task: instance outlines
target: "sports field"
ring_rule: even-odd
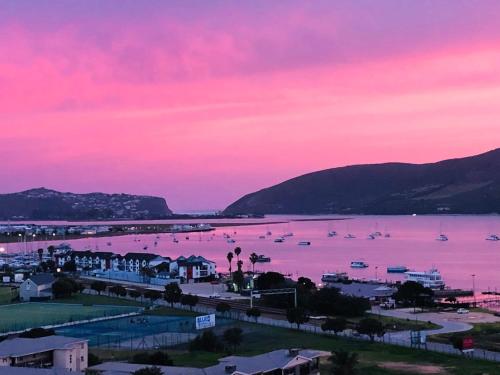
[[[126,313],[136,312],[140,310],[138,307],[126,306],[100,305],[94,305],[90,306],[73,304],[43,303],[20,303],[0,306],[0,334],[3,333],[48,325],[60,324],[68,322],[72,322],[108,316],[114,316]]]

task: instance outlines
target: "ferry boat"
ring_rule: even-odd
[[[357,238],[352,234],[349,233],[343,237],[346,239],[352,239]]]
[[[491,241],[499,241],[500,239],[500,237],[494,234],[491,235],[486,238],[486,240]]]
[[[341,281],[349,279],[347,273],[343,272],[329,272],[327,273],[322,274],[321,281],[325,283],[341,282]]]
[[[277,238],[273,241],[276,243],[282,243],[286,240],[282,237],[278,237],[280,238]]]
[[[362,261],[352,261],[350,265],[352,269],[353,268],[366,268],[370,266],[366,263],[367,262]]]
[[[405,281],[412,281],[417,282],[421,284],[425,287],[433,289],[444,289],[445,285],[441,275],[437,269],[433,268],[428,271],[409,271],[405,272]]]
[[[435,239],[438,241],[448,241],[448,237],[446,235],[442,234],[441,234]]]
[[[307,246],[311,245],[311,242],[309,241],[302,241],[298,242],[298,245],[303,246]]]
[[[396,265],[394,266],[388,266],[387,269],[387,273],[404,273],[408,271],[409,270],[408,267],[401,265]]]
[[[269,263],[271,262],[271,258],[263,255],[258,255],[258,257],[256,261],[258,263]]]

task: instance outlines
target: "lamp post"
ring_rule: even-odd
[[[477,275],[473,274],[471,275],[472,277],[472,287],[473,297],[473,301],[474,307],[476,307],[476,303],[475,286],[475,276]]]

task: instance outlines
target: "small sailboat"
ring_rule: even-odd
[[[489,235],[486,239],[486,240],[491,241],[499,241],[500,239],[500,237],[499,236],[495,234],[493,234]]]
[[[353,235],[354,234],[349,233],[343,237],[346,239],[353,239],[357,237]]]
[[[328,237],[333,237],[337,236],[337,232],[332,230],[333,231],[329,231],[328,233]]]
[[[277,243],[282,243],[286,240],[282,237],[279,237],[275,239],[274,242]]]
[[[441,234],[435,239],[438,241],[448,241],[448,237],[446,235],[442,234]]]

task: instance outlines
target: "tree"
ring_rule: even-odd
[[[398,290],[394,295],[396,301],[407,306],[422,307],[427,305],[431,302],[434,292],[429,288],[424,287],[424,286],[417,282],[411,281],[407,281],[401,285]]]
[[[72,294],[78,290],[78,285],[72,280],[65,277],[61,277],[63,278],[59,278],[53,283],[52,288],[52,293],[53,291],[54,298],[66,298],[71,297]]]
[[[385,330],[382,322],[376,319],[370,318],[366,318],[361,320],[358,324],[356,329],[360,334],[364,334],[368,336],[373,343],[375,336],[381,337],[385,334]]]
[[[229,273],[231,277],[232,274],[232,261],[234,257],[233,253],[232,252],[228,252],[227,257],[227,258],[229,265]]]
[[[211,352],[216,352],[222,349],[222,346],[217,337],[212,330],[208,330],[195,337],[195,339],[190,342],[189,347],[189,351],[194,351],[199,350]]]
[[[185,305],[189,306],[189,307],[192,312],[192,308],[198,303],[198,296],[189,294],[183,294],[181,297],[180,303],[183,305]]]
[[[136,371],[131,374],[133,375],[163,375],[163,374],[162,370],[158,367],[152,366],[154,367],[147,367],[137,370]]]
[[[332,371],[332,375],[352,375],[356,374],[356,367],[358,363],[358,357],[357,353],[351,353],[344,351],[334,351],[332,356],[329,358],[333,366]]]
[[[160,298],[161,298],[162,294],[161,292],[156,290],[149,289],[144,292],[144,297],[150,300],[151,303]]]
[[[280,288],[284,286],[285,282],[285,277],[281,273],[275,272],[267,272],[260,275],[255,281],[256,289],[261,290]]]
[[[347,320],[342,317],[338,317],[340,318],[328,319],[321,325],[321,329],[324,331],[333,331],[336,335],[340,332],[344,331],[347,327]]]
[[[216,311],[224,315],[231,310],[231,306],[228,303],[224,302],[219,302],[216,306]]]
[[[55,333],[54,329],[34,328],[28,331],[22,332],[19,336],[19,337],[24,338],[38,338],[55,335]]]
[[[240,247],[236,247],[234,250],[234,254],[236,255],[238,261],[240,260],[239,257],[241,253],[242,249]]]
[[[252,265],[252,272],[255,273],[255,265],[257,262],[259,258],[259,257],[254,251],[249,257],[249,259]]]
[[[259,308],[254,307],[252,308],[251,308],[246,311],[246,315],[249,317],[254,317],[256,321],[256,323],[261,314],[261,312]]]
[[[116,296],[120,296],[123,297],[127,295],[127,291],[126,291],[125,287],[124,287],[120,285],[116,285],[109,288],[109,292],[116,295]]]
[[[43,256],[43,252],[44,252],[43,248],[40,248],[37,250],[40,262],[42,261]]]
[[[241,292],[244,281],[244,277],[243,272],[239,269],[233,273],[233,281],[238,287],[238,291],[240,291]],[[239,262],[241,262],[240,260]]]
[[[141,297],[142,293],[140,291],[133,289],[131,290],[129,290],[128,295],[135,300],[140,297]]]
[[[292,324],[296,324],[297,325],[297,329],[299,329],[301,324],[306,323],[309,319],[309,318],[306,312],[303,308],[299,307],[295,308],[293,308],[287,309],[286,316],[287,316],[287,320]]]
[[[313,292],[308,299],[308,302],[307,306],[315,313],[323,315],[330,315],[350,317],[363,316],[366,311],[370,309],[370,304],[368,299],[343,295],[340,293],[339,289],[326,287]]]
[[[92,290],[96,291],[98,294],[99,295],[106,289],[107,285],[105,282],[101,281],[93,281],[90,286]]]
[[[89,352],[88,355],[88,365],[91,366],[95,366],[101,363],[103,363],[102,362],[98,356],[93,353]]]
[[[73,259],[69,261],[65,262],[62,268],[63,271],[66,272],[76,272],[76,265]]]
[[[49,245],[51,246],[48,246],[47,250],[51,258],[52,259],[53,259],[53,255],[55,251],[55,247],[53,245]]]
[[[171,304],[171,308],[174,305],[172,304],[180,302],[182,294],[182,290],[181,289],[177,283],[170,283],[166,285],[165,286],[165,293],[164,297],[167,302]]]
[[[240,345],[243,339],[242,334],[242,329],[238,327],[234,327],[232,328],[226,329],[223,334],[223,339],[228,345],[232,347],[234,352],[236,349],[236,347]]]

